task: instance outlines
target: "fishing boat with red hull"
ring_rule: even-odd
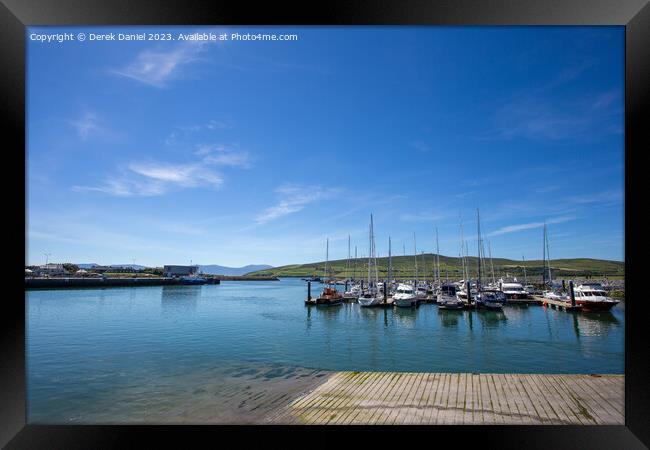
[[[598,312],[609,311],[620,302],[608,296],[605,290],[600,283],[583,283],[574,289],[576,305],[582,305],[582,312]]]
[[[329,239],[327,239],[326,250],[326,257],[325,270],[323,278],[325,280],[326,284],[320,296],[316,298],[316,305],[325,306],[329,306],[342,305],[344,298],[343,294],[331,285],[331,276],[329,276],[328,268],[329,258]]]

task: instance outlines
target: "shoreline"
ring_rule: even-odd
[[[198,284],[183,284],[179,278],[149,277],[79,277],[25,278],[25,290],[40,289],[58,289],[81,288],[99,288],[122,287],[159,286],[185,286],[208,285],[219,284],[223,281],[279,281],[278,277],[258,277],[236,276],[212,276],[206,278],[207,282]]]

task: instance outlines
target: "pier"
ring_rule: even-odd
[[[266,419],[266,423],[289,424],[377,424],[381,425],[404,424],[466,424],[487,425],[504,424],[541,425],[624,425],[624,375],[526,374],[419,373],[381,372],[335,372],[316,388],[284,405]]]
[[[115,287],[161,286],[178,285],[184,285],[180,278],[166,277],[64,277],[57,277],[53,278],[25,278],[25,289],[55,289],[78,288]],[[220,279],[215,277],[207,277],[205,283],[200,284],[220,284]]]
[[[560,300],[548,299],[544,299],[543,304],[545,306],[549,306],[553,308],[562,310],[567,311],[581,311],[583,306],[579,305],[572,305],[571,302]]]
[[[506,305],[510,304],[511,305],[542,305],[543,301],[542,297],[538,296],[531,295],[529,298],[518,299],[510,298],[512,299],[507,299]]]

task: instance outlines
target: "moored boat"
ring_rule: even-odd
[[[417,305],[417,298],[413,286],[409,284],[399,284],[397,289],[393,297],[393,302],[396,306],[401,307],[411,307]]]
[[[619,301],[607,296],[607,293],[600,283],[584,283],[574,289],[576,305],[582,305],[582,312],[597,312],[608,311],[619,303]]]
[[[338,305],[342,304],[343,300],[343,295],[333,287],[329,286],[326,286],[321,293],[319,297],[317,297],[316,302],[317,305],[326,306],[331,306]]]
[[[187,276],[184,276],[180,277],[180,284],[185,285],[200,285],[207,284],[207,279],[195,273]]]
[[[382,297],[380,293],[376,260],[376,254],[374,236],[374,231],[373,218],[371,213],[370,217],[369,238],[368,279],[367,280],[368,284],[368,288],[357,300],[360,305],[364,307],[377,306],[382,302]]]
[[[481,309],[496,310],[503,310],[503,302],[496,293],[487,291],[485,291],[478,294],[476,298],[476,304],[477,308]]]
[[[445,283],[441,285],[437,295],[437,301],[439,309],[454,309],[456,310],[463,309],[465,306],[464,302],[459,298],[457,296],[457,290],[455,285],[450,283]]]
[[[319,297],[316,298],[316,305],[326,306],[330,306],[341,305],[343,301],[343,294],[336,289],[337,288],[331,286],[331,278],[328,278],[329,249],[329,239],[327,239],[326,250],[326,255],[325,272],[323,277],[326,281],[326,285],[321,293]]]
[[[506,299],[526,299],[530,297],[529,292],[525,290],[522,284],[517,282],[500,282],[500,288],[501,292],[505,295]]]

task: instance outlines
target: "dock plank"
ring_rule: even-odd
[[[624,375],[591,376],[587,375],[429,373],[356,372],[338,372],[331,375],[318,386],[296,398],[276,393],[272,396],[264,391],[252,393],[245,398],[246,403],[270,412],[266,423],[321,424],[574,424],[624,424]]]

